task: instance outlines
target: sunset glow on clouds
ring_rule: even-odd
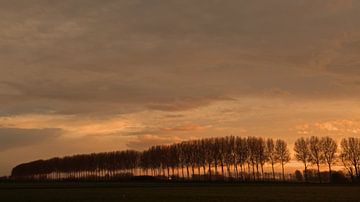
[[[220,1],[216,0],[198,1],[95,1],[83,0],[68,2],[58,1],[26,0],[15,3],[11,1],[3,2],[0,11],[0,116],[0,175],[9,173],[11,167],[21,162],[64,155],[126,149],[143,149],[155,144],[166,144],[196,138],[231,135],[283,138],[291,145],[297,137],[316,135],[322,136],[329,135],[337,139],[344,137],[360,135],[360,93],[360,5],[358,1],[338,0],[288,1],[284,0]]]

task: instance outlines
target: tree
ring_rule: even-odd
[[[309,140],[302,137],[298,139],[297,139],[294,146],[295,156],[296,160],[301,161],[304,165],[304,175],[305,181],[308,181],[307,175],[307,171],[308,163],[311,159],[310,158],[309,142]]]
[[[311,163],[316,165],[317,167],[318,176],[320,184],[322,182],[321,178],[320,169],[320,165],[323,161],[324,163],[324,155],[323,150],[322,143],[318,137],[312,136],[309,140],[310,157],[310,161]]]
[[[264,174],[264,168],[263,170],[264,165],[266,162],[268,158],[266,151],[266,147],[265,142],[263,138],[257,138],[257,158],[256,158],[259,165],[260,163],[261,171],[261,175],[263,178]]]
[[[229,136],[231,137],[225,137],[226,142],[225,151],[225,163],[227,167],[227,169],[228,177],[232,177],[230,168],[232,164],[235,167],[235,148],[235,137],[233,136]]]
[[[198,157],[199,166],[202,166],[203,168],[203,172],[204,176],[206,175],[206,171],[207,157],[207,153],[206,142],[203,138],[202,140],[199,140],[198,143],[199,152]]]
[[[214,152],[212,144],[213,146],[213,144],[211,139],[206,139],[204,140],[206,155],[205,154],[206,158],[206,163],[208,166],[209,180],[211,180],[212,176],[212,174],[211,167],[214,161],[214,157],[213,159],[214,154],[213,154]]]
[[[216,144],[218,145],[219,153],[218,157],[221,168],[221,174],[223,178],[224,176],[224,169],[226,157],[225,154],[226,156],[226,149],[227,145],[226,144],[226,139],[224,138],[216,138]]]
[[[249,137],[245,138],[229,136],[227,137],[211,138],[186,141],[169,145],[155,145],[141,152],[130,150],[76,155],[44,160],[38,160],[16,166],[12,171],[13,179],[30,180],[58,180],[62,179],[77,180],[87,179],[98,180],[112,180],[135,175],[147,175],[161,177],[166,176],[170,177],[171,171],[173,176],[181,174],[185,178],[184,170],[186,169],[187,177],[195,176],[195,167],[198,173],[201,177],[201,167],[204,175],[208,174],[211,181],[213,170],[217,171],[217,167],[221,165],[221,171],[224,179],[234,177],[243,180],[247,179],[260,180],[259,168],[263,177],[264,164],[271,164],[273,180],[275,176],[274,164],[280,163],[282,168],[282,179],[285,180],[285,166],[290,160],[290,154],[286,141],[280,140],[264,139],[260,137]],[[329,137],[298,138],[294,145],[295,158],[303,163],[305,180],[309,180],[311,176],[318,177],[321,183],[320,170],[320,165],[324,163],[328,166],[330,178],[336,173],[331,169],[336,161],[337,142]],[[360,154],[360,138],[342,138],[340,157],[341,161],[353,180],[359,178]],[[317,170],[312,171],[307,167],[310,163],[317,166]],[[224,167],[226,167],[228,176],[225,175]],[[232,175],[231,167],[236,175]]]
[[[282,176],[284,181],[285,181],[284,166],[285,164],[289,162],[291,158],[290,159],[290,154],[289,150],[287,146],[287,143],[283,140],[277,139],[279,140],[276,140],[275,148],[276,156],[277,161],[280,162],[280,163],[282,167]]]
[[[249,150],[248,146],[247,141],[245,138],[237,137],[235,141],[236,149],[235,148],[236,164],[236,168],[238,163],[240,167],[240,171],[241,179],[244,180],[244,169],[243,169],[245,164],[249,158]],[[238,173],[237,175],[239,176]]]
[[[221,145],[219,139],[220,138],[213,138],[212,141],[211,148],[213,156],[212,156],[214,164],[215,174],[216,175],[218,175],[218,168],[219,162],[221,158]]]
[[[247,139],[248,153],[249,151],[248,162],[251,164],[252,168],[252,173],[253,179],[255,182],[257,175],[258,177],[258,168],[257,151],[257,141],[256,137],[248,137]],[[255,172],[255,166],[257,170],[256,174]]]
[[[341,159],[344,165],[348,170],[352,177],[353,179],[354,172],[357,179],[359,178],[359,174],[360,154],[360,138],[351,137],[346,139],[347,138],[342,139],[341,144]]]
[[[276,158],[275,145],[273,139],[267,139],[266,144],[266,153],[268,158],[267,159],[268,163],[270,163],[272,170],[273,180],[275,180],[275,173],[274,166],[276,162]]]
[[[332,178],[332,172],[331,167],[334,163],[336,158],[337,146],[338,148],[337,144],[334,139],[333,139],[329,137],[323,137],[322,139],[321,137],[322,152],[323,150],[324,160],[327,165],[328,165],[329,171],[329,178],[330,182]]]

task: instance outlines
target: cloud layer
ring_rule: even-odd
[[[56,138],[60,136],[61,132],[61,129],[52,128],[38,129],[30,129],[8,128],[0,128],[0,152],[10,149],[13,149],[17,147],[23,147],[31,145],[35,145],[45,141],[51,140]]]
[[[315,0],[309,1],[263,0],[204,0],[195,1],[158,0],[104,1],[88,0],[66,1],[24,0],[2,2],[0,10],[0,132],[2,155],[12,155],[19,160],[1,162],[0,173],[7,173],[11,166],[21,160],[36,158],[38,153],[33,150],[25,150],[29,146],[36,146],[37,150],[54,155],[130,148],[138,150],[155,143],[165,143],[193,138],[222,135],[258,135],[272,137],[283,137],[292,142],[303,131],[308,135],[320,131],[316,129],[306,130],[300,127],[306,125],[316,128],[316,123],[332,123],[341,120],[351,120],[360,115],[359,105],[360,75],[359,65],[360,37],[360,2],[350,0]],[[19,152],[29,152],[28,158],[19,157]]]

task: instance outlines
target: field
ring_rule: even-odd
[[[153,202],[170,201],[184,202],[199,201],[265,201],[309,201],[313,202],[320,201],[360,201],[360,186],[342,185],[316,185],[294,184],[233,184],[211,183],[205,184],[197,183],[55,183],[48,184],[42,183],[22,184],[2,183],[0,186],[0,201],[9,202],[33,202],[57,202],[61,201],[70,202],[75,202],[130,201],[134,202],[139,201]]]

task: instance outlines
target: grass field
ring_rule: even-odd
[[[293,184],[218,184],[214,183],[208,184],[182,183],[66,183],[46,184],[42,183],[36,184],[16,184],[4,183],[0,185],[0,201],[7,202],[33,202],[41,202],[45,201],[50,202],[94,202],[109,201],[113,202],[126,201],[130,201],[134,202],[139,201],[149,202],[174,201],[182,202],[201,201],[304,201],[309,201],[313,202],[320,201],[360,201],[360,186],[332,185],[315,185]]]

